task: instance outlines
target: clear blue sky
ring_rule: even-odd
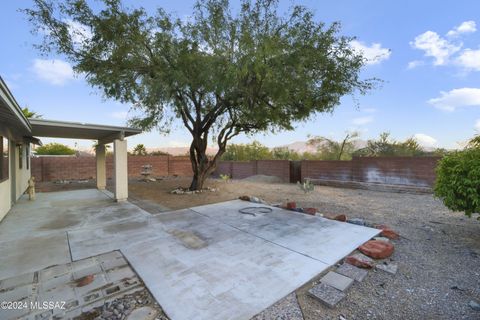
[[[404,139],[415,135],[422,144],[429,146],[453,148],[480,131],[480,0],[465,1],[411,0],[394,1],[376,0],[339,0],[335,1],[281,1],[282,8],[288,8],[292,3],[304,5],[314,10],[317,19],[325,22],[340,21],[343,26],[342,33],[358,37],[358,42],[351,44],[372,58],[363,73],[364,77],[378,77],[385,81],[384,86],[359,99],[359,109],[351,97],[345,97],[333,115],[320,115],[308,123],[298,124],[295,131],[249,137],[239,137],[233,142],[248,142],[254,138],[271,147],[306,139],[309,134],[339,138],[348,130],[360,130],[362,139],[374,138],[384,131],[389,131],[396,139]],[[0,38],[2,42],[0,53],[0,75],[4,78],[20,104],[42,114],[44,118],[50,119],[121,125],[125,125],[125,116],[129,108],[114,101],[105,101],[97,91],[88,86],[84,80],[73,76],[69,64],[60,56],[42,56],[31,46],[40,40],[30,34],[30,27],[25,17],[18,9],[31,6],[31,1],[3,1],[0,8]],[[187,146],[190,138],[181,125],[177,125],[170,135],[164,136],[156,132],[146,133],[129,140],[130,146],[143,142],[147,147]],[[152,11],[159,5],[181,17],[187,16],[192,12],[193,1],[145,1],[125,1],[132,6],[142,6]],[[92,141],[68,141],[72,145],[76,142],[81,146],[92,146]]]

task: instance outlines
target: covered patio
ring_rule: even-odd
[[[106,172],[106,144],[113,143],[114,175],[114,199],[117,201],[125,201],[128,197],[127,140],[124,138],[141,133],[140,129],[133,128],[71,122],[39,119],[30,119],[32,135],[41,137],[98,140],[95,150],[96,160],[96,179],[97,189],[102,190],[106,188],[107,181]]]
[[[25,299],[40,299],[41,295],[35,292],[34,287],[44,288],[46,284],[25,284],[25,279],[37,279],[35,274],[58,273],[58,268],[81,268],[81,274],[98,272],[90,265],[84,265],[85,261],[103,265],[106,255],[118,258],[112,251],[120,252],[143,281],[170,319],[249,319],[326,270],[367,240],[378,234],[378,230],[270,207],[271,212],[257,211],[255,216],[238,213],[241,208],[264,206],[237,200],[174,211],[150,213],[127,201],[112,203],[113,196],[109,191],[92,189],[38,194],[37,201],[28,201],[24,195],[0,224],[0,301],[4,295],[20,295]],[[107,296],[100,294],[90,301],[85,292],[93,292],[101,283],[95,281],[81,289],[67,290],[72,285],[71,278],[63,279],[65,273],[59,273],[49,284],[48,295],[62,297],[62,292],[70,292],[69,298],[90,305],[101,305],[107,301]],[[72,302],[63,316],[67,318],[82,311],[79,305]],[[2,293],[5,283],[17,283],[18,287]],[[0,317],[8,319],[8,313]]]

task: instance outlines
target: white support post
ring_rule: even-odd
[[[102,190],[106,189],[106,148],[104,144],[98,144],[96,147],[96,177],[97,189]]]
[[[127,140],[114,139],[114,184],[115,201],[126,201],[128,197],[128,169]]]

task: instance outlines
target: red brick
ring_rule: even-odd
[[[377,259],[384,259],[392,255],[394,250],[394,246],[391,243],[383,241],[374,240],[370,240],[358,248],[362,253],[372,258]]]

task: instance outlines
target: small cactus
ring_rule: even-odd
[[[299,180],[297,183],[298,187],[306,194],[315,190],[315,186],[314,185],[311,181],[311,180],[306,179],[302,184]]]

